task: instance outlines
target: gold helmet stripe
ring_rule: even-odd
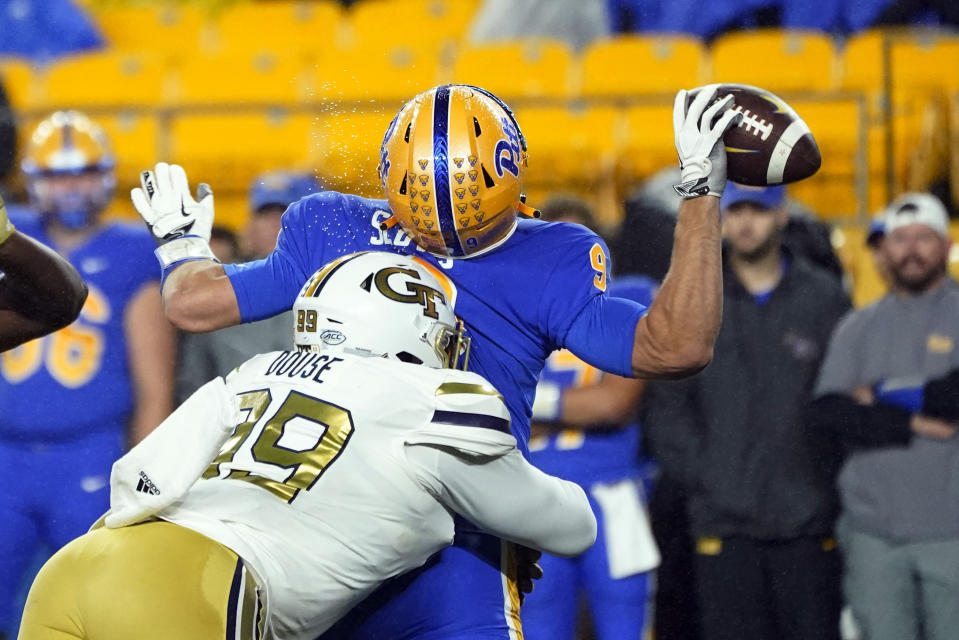
[[[413,260],[429,271],[439,282],[448,301],[449,306],[455,311],[455,303],[457,291],[455,285],[447,275],[423,259],[417,256],[411,256]]]
[[[322,289],[327,279],[340,267],[347,262],[367,252],[359,252],[345,255],[329,263],[321,270],[314,274],[304,287],[300,297],[317,297]]]

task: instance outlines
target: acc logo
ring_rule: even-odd
[[[326,330],[321,333],[320,337],[323,342],[330,345],[337,345],[343,343],[346,339],[345,335],[338,331],[334,330]]]
[[[507,118],[501,118],[501,122],[503,126],[503,132],[508,137],[497,142],[494,153],[495,161],[495,168],[498,176],[503,177],[505,170],[510,172],[514,177],[518,177],[519,173],[518,163],[520,158],[520,149],[518,132],[512,122]]]

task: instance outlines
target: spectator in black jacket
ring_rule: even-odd
[[[837,279],[782,247],[782,234],[789,218],[781,206],[782,188],[753,191],[729,185],[723,199],[725,248],[723,323],[710,366],[692,379],[650,385],[647,420],[650,443],[666,474],[680,480],[689,495],[688,512],[696,548],[695,569],[702,639],[707,640],[838,639],[840,563],[832,539],[836,500],[830,477],[821,475],[805,437],[804,414],[830,334],[850,304]]]

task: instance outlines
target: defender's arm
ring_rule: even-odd
[[[596,539],[597,524],[584,491],[578,485],[546,474],[529,464],[516,449],[500,457],[480,459],[458,455],[451,449],[425,445],[407,446],[407,458],[417,467],[421,479],[443,504],[494,535],[553,554],[564,556],[578,555],[590,547]]]

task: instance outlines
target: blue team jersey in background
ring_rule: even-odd
[[[586,487],[598,482],[610,482],[635,475],[639,467],[640,427],[636,422],[625,427],[611,424],[609,429],[565,429],[545,437],[534,438],[529,444],[531,462],[547,473],[567,479]],[[551,354],[541,375],[542,380],[553,383],[564,389],[595,384],[604,373],[564,350]],[[648,308],[658,287],[656,280],[643,276],[628,276],[617,279],[610,289],[611,295],[633,300]]]
[[[418,255],[447,273],[457,286],[456,312],[465,322],[473,342],[469,368],[488,379],[503,395],[512,419],[513,430],[524,452],[529,438],[529,417],[536,380],[550,351],[564,346],[570,327],[581,312],[596,299],[606,295],[608,252],[602,240],[583,226],[521,219],[515,232],[504,244],[486,255],[462,260],[440,259],[419,250],[399,227],[381,234],[378,225],[390,215],[387,201],[323,191],[292,204],[283,217],[283,226],[275,251],[263,260],[225,267],[236,294],[243,322],[265,318],[291,308],[301,286],[315,270],[339,256],[363,250],[385,250]],[[637,308],[629,326],[618,333],[616,370],[628,366],[633,340],[633,329],[643,309]]]
[[[0,355],[0,405],[3,409],[0,425],[0,439],[39,441],[89,435],[94,432],[126,427],[127,418],[133,407],[133,397],[124,332],[124,311],[133,296],[147,283],[158,279],[152,237],[142,226],[111,222],[82,244],[67,252],[65,256],[78,271],[89,289],[88,298],[78,319],[67,328],[17,347]],[[11,218],[18,231],[52,247],[39,219],[33,215],[10,211]]]

